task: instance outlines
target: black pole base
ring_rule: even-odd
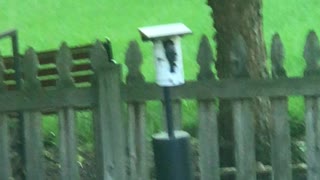
[[[189,142],[190,136],[187,132],[181,131],[174,131],[174,138],[169,138],[168,134],[164,132],[163,133],[155,134],[153,137],[153,146],[154,156],[156,168],[156,180],[194,180],[191,156],[190,144]]]

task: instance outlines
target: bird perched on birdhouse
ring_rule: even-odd
[[[165,54],[170,66],[170,72],[173,73],[175,72],[176,62],[177,58],[176,60],[177,53],[175,49],[175,46],[173,41],[169,39],[170,40],[165,40],[163,41],[163,45],[165,52]]]
[[[142,40],[147,41],[152,41],[154,45],[154,56],[156,68],[156,81],[159,86],[167,87],[176,86],[184,84],[184,75],[182,57],[181,40],[181,36],[192,33],[192,31],[182,23],[175,23],[171,24],[152,26],[139,28],[139,31],[142,37]]]

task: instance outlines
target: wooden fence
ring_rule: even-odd
[[[80,179],[78,165],[76,161],[77,149],[75,131],[75,110],[79,108],[92,108],[95,139],[95,151],[97,166],[97,179],[113,180],[146,180],[151,179],[150,174],[152,163],[147,155],[150,147],[146,137],[146,102],[152,100],[163,100],[161,88],[154,83],[145,82],[140,69],[142,58],[137,42],[131,42],[127,51],[125,63],[129,70],[126,78],[126,82],[122,82],[122,76],[121,66],[110,62],[106,51],[101,42],[97,41],[94,45],[83,49],[71,51],[66,44],[62,44],[61,49],[55,54],[56,65],[49,66],[45,69],[38,69],[39,59],[41,64],[54,64],[52,53],[42,54],[37,55],[32,48],[28,49],[22,59],[23,82],[22,90],[14,90],[14,86],[10,81],[12,75],[10,62],[4,63],[1,59],[0,77],[0,180],[8,180],[11,175],[11,171],[9,145],[8,124],[11,112],[22,112],[24,120],[24,136],[26,159],[25,167],[27,180],[44,180],[43,155],[43,148],[41,128],[41,114],[49,111],[58,114],[60,129],[59,139],[60,174],[61,179]],[[307,64],[304,78],[287,78],[283,65],[283,48],[279,36],[275,35],[273,39],[271,58],[273,66],[272,71],[273,79],[256,80],[243,78],[237,79],[216,80],[210,67],[213,62],[213,55],[207,38],[203,37],[199,47],[197,59],[199,66],[198,81],[188,81],[182,86],[172,88],[172,96],[174,103],[174,118],[179,125],[182,120],[181,99],[193,99],[198,101],[198,110],[199,132],[199,161],[199,179],[204,180],[218,180],[225,174],[236,174],[236,180],[255,180],[258,173],[271,173],[274,180],[293,180],[292,172],[296,169],[307,169],[308,180],[320,180],[320,126],[318,113],[320,105],[320,85],[319,66],[320,51],[318,39],[312,31],[307,38],[304,54]],[[271,102],[271,166],[257,167],[255,157],[254,121],[250,106],[252,98],[260,96],[269,97]],[[307,155],[307,165],[292,165],[291,160],[290,134],[287,96],[303,96],[305,100],[305,112]],[[226,98],[232,100],[234,128],[236,167],[232,168],[220,168],[219,161],[219,132],[217,120],[217,112],[218,106],[216,102],[220,98]],[[246,51],[234,49],[234,52],[239,61],[246,61]],[[92,70],[91,75],[80,78],[73,72],[77,70]],[[246,71],[235,63],[235,75],[241,76]],[[92,82],[91,86],[79,88],[75,86],[75,82]],[[74,59],[82,59],[87,57],[91,60],[80,63],[75,63]],[[41,77],[45,75],[54,74],[58,75],[51,79]],[[126,103],[127,117],[122,113]],[[243,39],[237,38],[235,44]]]

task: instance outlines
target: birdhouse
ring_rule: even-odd
[[[182,23],[175,23],[173,24],[169,24],[153,26],[139,28],[140,33],[143,41],[152,41],[154,45],[154,58],[156,69],[156,81],[159,86],[165,87],[169,87],[176,86],[184,84],[184,78],[183,61],[181,45],[181,36],[192,33],[192,31]]]

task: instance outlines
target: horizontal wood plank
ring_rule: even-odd
[[[57,71],[55,66],[50,66],[47,68],[43,69],[39,69],[38,76],[41,80],[41,83],[43,87],[48,87],[55,86],[55,83],[56,79],[53,80],[49,78],[49,79],[44,77],[49,76],[53,76],[51,75],[57,76]],[[85,45],[83,46],[71,48],[71,52],[73,57],[73,62],[81,61],[84,59],[88,59],[89,57],[89,52],[92,45]],[[53,50],[49,51],[37,53],[40,65],[44,65],[55,64],[57,52],[57,50]],[[7,70],[11,70],[5,73],[5,75],[4,80],[14,82],[15,80],[13,68],[13,57],[4,57],[4,63]],[[90,63],[90,61],[82,63],[75,63],[74,68],[73,66],[72,72],[78,72],[90,70],[92,69]],[[76,83],[83,82],[90,82],[91,78],[91,74],[85,74],[85,73],[80,76],[75,77]],[[10,83],[8,86],[9,91],[10,90],[14,90],[16,89],[14,84]]]
[[[0,94],[0,112],[4,112],[20,110],[34,110],[49,111],[53,109],[56,109],[60,107],[77,107],[81,108],[86,107],[90,107],[94,105],[96,101],[94,97],[95,94],[92,92],[92,88],[68,88],[70,89],[39,91],[37,94],[36,98],[28,98],[24,92],[20,91],[15,91],[7,92]]]
[[[58,75],[57,71],[55,66],[44,69],[40,69],[38,75],[40,77],[55,75]],[[80,64],[74,65],[73,69],[72,67],[72,72],[77,72],[90,70],[92,69],[90,65],[91,64],[87,64],[83,63],[85,64]],[[14,80],[14,72],[10,72],[6,74],[5,74],[4,78],[6,79],[4,80]]]
[[[190,81],[181,86],[173,87],[171,91],[172,99],[194,99],[205,100],[217,98],[248,98],[260,96],[272,97],[295,96],[314,96],[320,94],[320,77],[307,78],[295,78],[271,80],[272,79],[264,80],[241,79],[239,80],[232,79],[220,81],[214,80],[209,80],[198,82],[194,81]],[[141,101],[162,99],[162,89],[154,83],[138,83],[126,87],[123,94],[126,101]]]
[[[290,96],[315,96],[320,95],[320,78],[313,77],[315,78],[296,78],[272,80],[223,80],[225,81],[208,80],[199,82],[193,81],[186,82],[184,85],[172,88],[171,93],[173,100],[184,99],[189,99],[208,100],[218,98],[229,98],[233,99],[242,98],[249,98],[259,96],[277,97]],[[57,107],[67,106],[74,107],[89,107],[96,102],[93,91],[95,92],[93,88],[71,88],[69,89],[40,91],[36,99],[29,99],[25,97],[23,92],[11,91],[0,94],[0,112],[13,111],[19,109],[23,110],[40,109],[51,109]],[[160,87],[154,83],[138,83],[134,85],[130,85],[122,84],[121,91],[122,99],[127,102],[142,102],[152,100],[160,100],[163,98],[161,86]],[[51,80],[49,83],[56,83]]]

